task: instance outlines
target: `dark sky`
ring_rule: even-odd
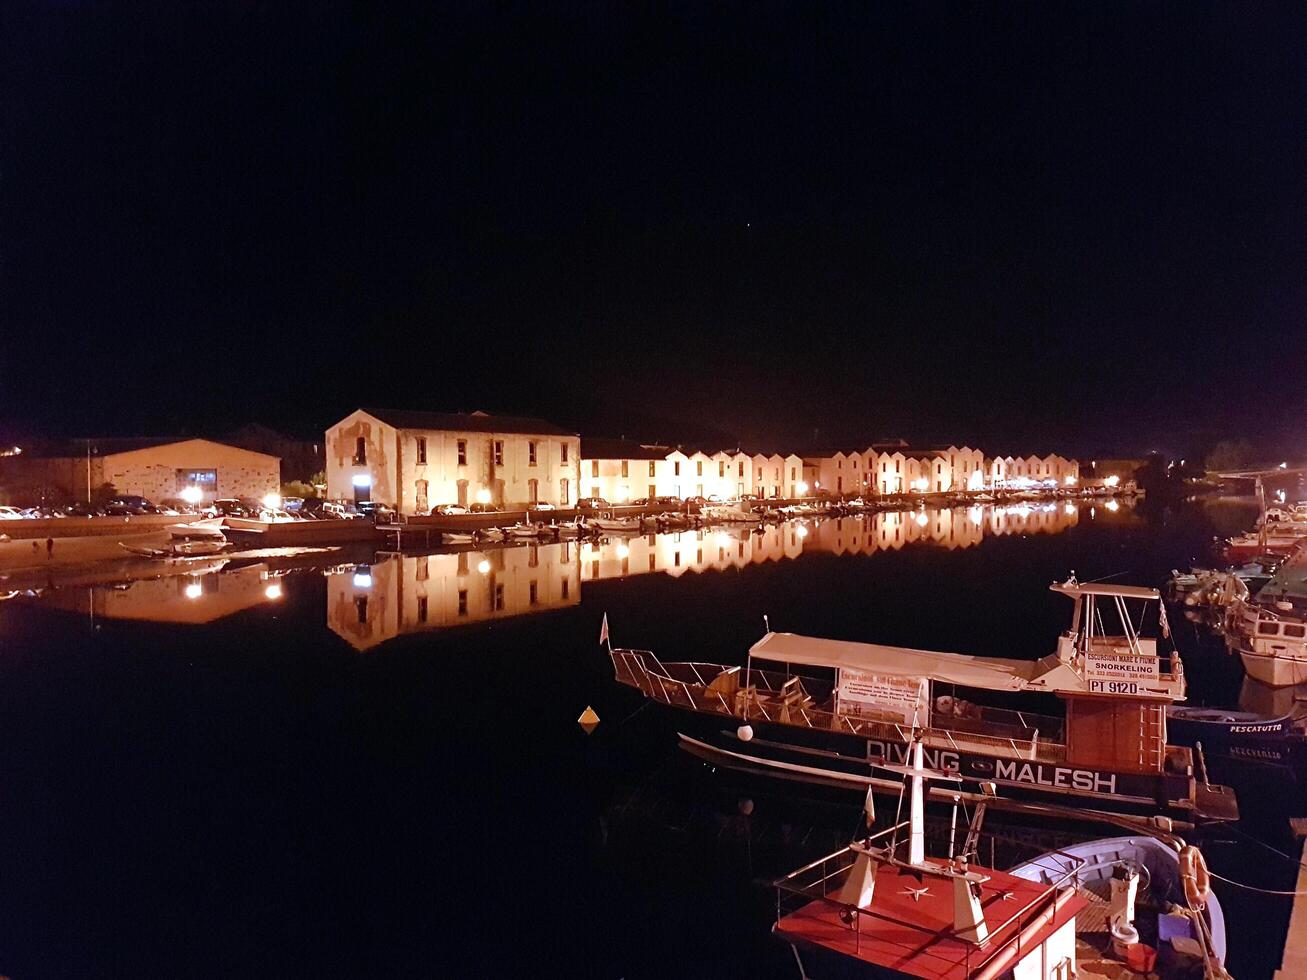
[[[358,405],[534,412],[610,435],[711,427],[749,439],[840,439],[891,435],[1082,452],[1190,446],[1225,432],[1281,435],[1302,419],[1307,328],[1307,5],[1164,3],[842,4],[420,4],[419,5],[6,3],[0,10],[0,429],[73,434],[217,431],[248,421],[313,433]]]

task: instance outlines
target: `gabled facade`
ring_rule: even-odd
[[[328,496],[334,499],[371,500],[390,505],[402,514],[427,514],[435,505],[485,503],[516,508],[543,501],[565,508],[576,502],[581,477],[579,436],[541,419],[480,413],[462,414],[360,409],[326,430],[324,443]]]

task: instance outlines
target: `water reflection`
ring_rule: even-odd
[[[371,566],[350,566],[328,572],[327,627],[361,651],[400,635],[529,614],[578,604],[584,583],[655,573],[676,577],[797,558],[806,553],[864,555],[926,544],[951,549],[973,547],[989,535],[1055,533],[1076,525],[1080,513],[1072,504],[889,513],[789,523],[759,528],[747,525],[575,542],[564,542],[448,554],[380,556]]]
[[[41,595],[41,604],[46,607],[84,614],[95,619],[148,621],[182,624],[208,623],[250,608],[279,601],[285,592],[276,573],[261,565],[246,566],[237,570],[224,571],[225,561],[218,559],[187,566],[187,573],[110,585],[59,588]]]
[[[26,591],[23,602],[35,597],[43,606],[105,618],[180,623],[206,623],[254,607],[286,602],[305,579],[283,575],[318,568],[326,579],[326,626],[360,651],[401,635],[523,615],[579,604],[584,583],[655,573],[677,577],[798,558],[804,554],[868,555],[911,547],[971,548],[990,536],[1059,532],[1077,525],[1088,505],[1061,502],[879,513],[835,518],[813,518],[766,526],[740,525],[596,540],[496,546],[484,550],[423,554],[336,551],[335,562],[348,555],[347,563],[322,569],[321,556],[284,556],[241,566],[220,557],[166,566],[146,562],[139,573],[150,577],[124,583],[105,577],[124,574],[89,571],[81,581]],[[1112,517],[1098,506],[1097,520]]]

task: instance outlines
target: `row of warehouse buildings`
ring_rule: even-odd
[[[82,440],[41,451],[12,450],[0,458],[0,502],[34,505],[87,499],[101,486],[158,501],[186,495],[208,501],[225,497],[262,497],[289,479],[307,479],[308,471],[324,473],[328,498],[385,503],[404,514],[424,514],[441,504],[516,506],[542,502],[565,508],[588,496],[619,503],[653,497],[794,498],[814,495],[855,496],[972,491],[999,487],[1074,486],[1081,482],[1078,462],[1059,456],[987,456],[971,446],[918,449],[901,442],[791,451],[754,447],[687,447],[585,437],[542,419],[503,415],[360,409],[328,428],[321,445],[276,440],[268,429],[233,440],[185,439]],[[292,475],[282,463],[289,452],[301,457]]]

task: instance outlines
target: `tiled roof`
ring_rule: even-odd
[[[466,431],[470,432],[572,436],[578,435],[555,424],[539,418],[503,415],[493,415],[482,412],[466,413],[443,413],[420,411],[365,408],[361,410],[398,429],[413,429],[439,431]]]

